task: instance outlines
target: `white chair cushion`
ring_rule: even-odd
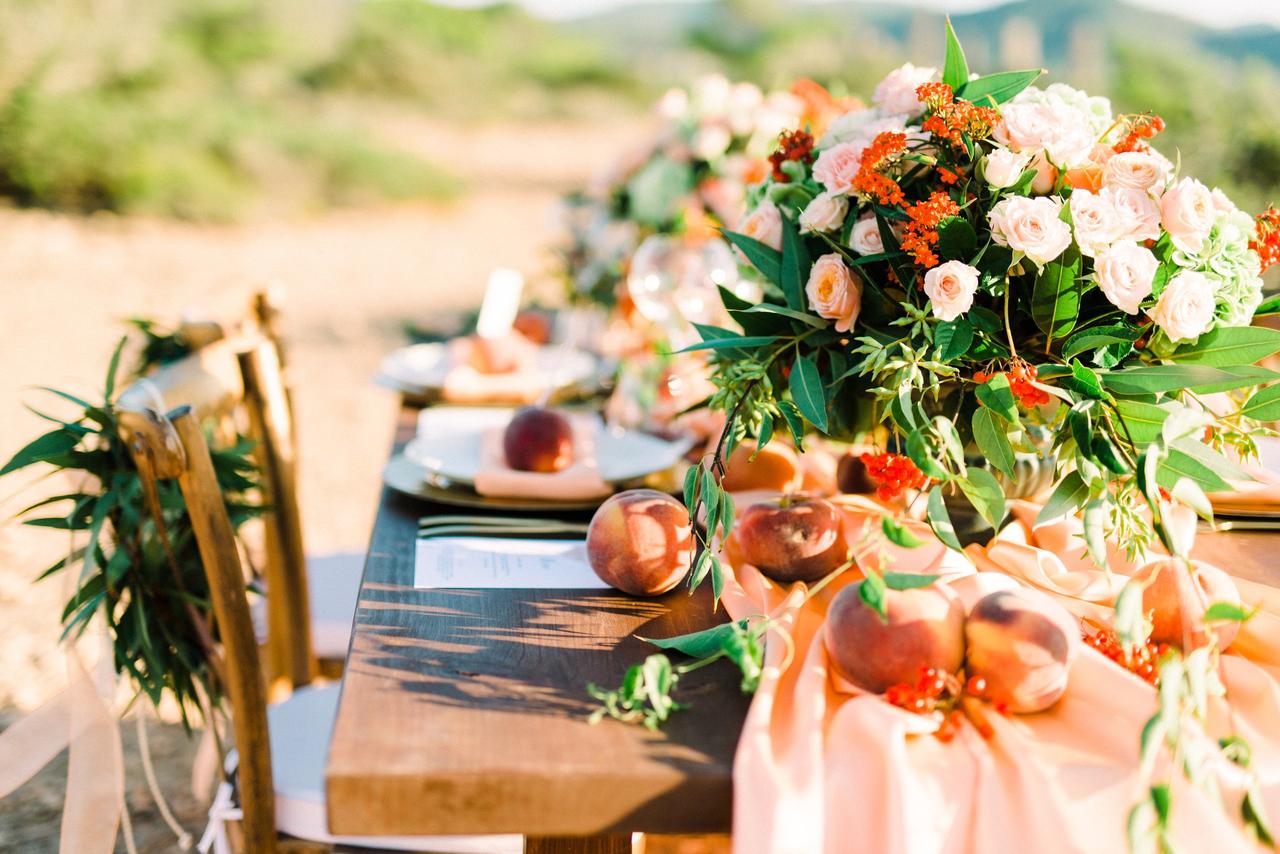
[[[353,553],[348,552],[307,557],[307,566],[311,621],[312,645],[317,658],[345,659],[348,651],[365,559],[365,552]]]
[[[268,712],[276,806],[276,823],[279,831],[308,841],[389,850],[443,852],[447,854],[520,854],[523,850],[523,838],[518,835],[399,837],[334,837],[327,832],[324,773],[329,741],[337,711],[340,683],[320,687],[299,689],[284,701],[270,706]]]

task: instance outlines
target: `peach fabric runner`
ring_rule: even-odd
[[[1264,437],[1258,440],[1259,459],[1246,462],[1242,467],[1256,481],[1238,484],[1238,491],[1224,493],[1215,493],[1210,496],[1214,509],[1219,512],[1267,512],[1280,513],[1280,438]]]
[[[573,459],[569,466],[559,472],[547,473],[520,471],[513,469],[507,464],[503,447],[504,427],[486,430],[481,439],[480,468],[475,475],[473,484],[477,494],[496,497],[523,497],[553,500],[585,500],[610,495],[614,489],[600,477],[596,455],[596,434],[600,426],[596,416],[572,415],[570,419],[573,432]]]
[[[933,738],[934,720],[901,710],[844,682],[831,672],[821,632],[828,603],[839,589],[861,577],[849,571],[806,603],[803,583],[785,589],[742,561],[731,536],[723,551],[729,579],[723,599],[735,620],[768,613],[782,619],[766,646],[764,675],[747,717],[735,761],[734,854],[810,854],[863,851],[881,854],[932,854],[936,852],[1124,852],[1127,811],[1145,795],[1148,780],[1139,770],[1139,733],[1157,707],[1154,689],[1093,650],[1082,646],[1063,699],[1048,711],[1033,715],[990,716],[997,735],[986,741],[967,722],[949,744]],[[1246,602],[1260,601],[1269,611],[1247,626],[1222,667],[1240,730],[1251,743],[1269,816],[1280,816],[1280,692],[1275,665],[1280,639],[1274,636],[1280,596],[1258,597],[1250,585],[1240,585]],[[938,572],[969,606],[987,592],[1024,583],[1052,593],[1076,612],[1106,613],[1117,587],[1076,567],[1055,566],[1048,556],[1020,550],[1016,569],[1009,571],[988,560],[979,572],[962,556],[928,536],[927,544],[911,551],[890,547],[893,572]],[[1257,852],[1230,809],[1174,774],[1172,834],[1181,851]],[[862,563],[876,558],[862,534],[877,528],[883,508],[869,500],[843,497],[847,535]],[[1238,804],[1243,780],[1237,767],[1218,759],[1211,769],[1229,804]],[[1210,712],[1209,736],[1222,735],[1226,715],[1220,702]]]

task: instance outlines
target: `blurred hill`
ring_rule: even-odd
[[[0,0],[0,195],[17,204],[85,212],[104,210],[203,220],[234,220],[404,199],[448,199],[465,190],[466,180],[447,146],[424,156],[416,142],[386,131],[406,114],[458,122],[577,120],[606,124],[621,114],[636,114],[665,87],[714,69],[772,87],[808,75],[842,92],[868,94],[882,73],[908,59],[922,65],[939,62],[943,53],[941,15],[895,3],[756,0],[638,3],[603,14],[555,22],[537,19],[511,3],[463,10],[409,0]],[[1154,111],[1169,120],[1161,150],[1180,153],[1190,172],[1221,185],[1252,210],[1270,201],[1280,181],[1280,32],[1268,27],[1215,31],[1173,16],[1105,0],[1022,0],[952,18],[975,70],[1044,65],[1055,78],[1112,97],[1118,111]]]

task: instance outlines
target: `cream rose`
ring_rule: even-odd
[[[877,86],[873,94],[873,103],[887,114],[900,114],[915,115],[922,111],[923,107],[916,95],[916,89],[921,85],[934,79],[938,69],[930,67],[917,67],[909,62],[889,73]]]
[[[741,225],[741,233],[758,241],[778,251],[782,249],[782,218],[781,213],[775,204],[765,198],[748,216]]]
[[[932,268],[926,273],[924,281],[924,291],[931,301],[933,315],[944,321],[951,321],[968,312],[972,305],[979,281],[979,270],[958,260],[952,260]]]
[[[1160,199],[1161,224],[1179,250],[1193,255],[1199,253],[1214,223],[1216,212],[1211,193],[1205,185],[1193,178],[1183,178],[1165,192]]]
[[[806,288],[810,308],[820,316],[835,321],[835,329],[840,332],[850,331],[859,314],[861,303],[861,284],[854,279],[838,253],[829,253],[818,258],[812,267]]]
[[[1007,104],[1002,108],[1001,120],[994,130],[995,139],[1017,151],[1031,153],[1042,150],[1057,167],[1067,168],[1088,164],[1096,139],[1084,116],[1077,111],[1061,105],[1028,102]]]
[[[1128,314],[1139,314],[1141,301],[1152,293],[1153,282],[1159,263],[1151,251],[1132,240],[1120,240],[1099,253],[1095,259],[1093,277],[1105,297],[1116,307]]]
[[[1071,229],[1060,217],[1062,202],[1048,197],[1033,198],[1011,197],[1002,200],[991,211],[989,218],[994,240],[999,244],[1021,252],[1030,260],[1039,266],[1055,259],[1065,251],[1072,241]]]
[[[1115,210],[1109,199],[1101,195],[1077,188],[1070,197],[1069,205],[1074,226],[1075,239],[1083,255],[1091,257],[1120,238],[1120,226]]]
[[[1011,187],[1018,181],[1022,174],[1029,166],[1032,157],[1028,154],[1015,152],[1007,148],[1000,147],[995,149],[984,158],[983,165],[983,178],[990,186],[1000,189]]]
[[[860,255],[871,255],[881,253],[885,251],[878,224],[873,214],[868,214],[861,217],[855,224],[851,231],[850,238],[850,247]]]
[[[828,232],[838,229],[843,223],[848,211],[848,199],[825,191],[813,199],[800,214],[799,221],[800,231],[807,233],[819,233]]]
[[[845,195],[851,194],[853,189],[853,181],[859,170],[863,146],[853,142],[847,142],[838,144],[821,152],[813,166],[813,177],[831,193]]]
[[[1130,188],[1158,195],[1163,190],[1168,178],[1168,169],[1163,159],[1146,152],[1134,152],[1117,153],[1105,161],[1103,169],[1103,187]]]
[[[1158,327],[1174,342],[1194,339],[1209,329],[1214,316],[1216,287],[1208,277],[1197,271],[1187,270],[1176,275],[1168,282],[1149,315]]]
[[[1155,240],[1160,237],[1160,212],[1158,203],[1146,191],[1127,187],[1103,187],[1099,195],[1107,199],[1114,211],[1119,233],[1117,239],[1128,239],[1136,241]]]

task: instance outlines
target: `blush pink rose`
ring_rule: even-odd
[[[884,252],[884,246],[877,222],[874,215],[868,214],[863,216],[855,223],[850,235],[850,247],[860,255],[872,255]]]
[[[1166,191],[1160,198],[1161,225],[1170,236],[1175,246],[1185,252],[1195,254],[1200,252],[1215,220],[1216,211],[1211,193],[1203,183],[1191,178],[1183,178]]]
[[[983,162],[983,178],[990,186],[1000,189],[1011,187],[1018,181],[1031,162],[1031,158],[1029,154],[1015,152],[1008,148],[998,147],[986,156]]]
[[[831,193],[841,195],[850,195],[853,190],[853,181],[860,168],[860,160],[863,150],[863,146],[853,142],[847,142],[838,144],[823,151],[818,157],[813,168],[813,177]]]
[[[1155,199],[1145,190],[1130,187],[1116,186],[1104,186],[1100,194],[1103,198],[1107,199],[1114,211],[1119,230],[1118,239],[1127,239],[1138,241],[1159,239],[1160,233],[1160,208]]]
[[[782,249],[782,219],[781,212],[772,201],[765,199],[747,216],[740,227],[741,233],[758,241],[778,251]]]
[[[1139,314],[1140,303],[1152,293],[1154,277],[1159,265],[1158,260],[1150,250],[1132,240],[1120,240],[1098,254],[1094,263],[1094,278],[1104,296],[1115,306],[1128,314]]]
[[[931,269],[926,273],[924,281],[924,291],[931,301],[933,314],[941,320],[952,321],[970,310],[978,286],[979,270],[956,259],[939,265]]]
[[[825,191],[813,199],[800,214],[799,221],[800,231],[807,233],[823,233],[836,230],[843,225],[848,209],[848,199]]]
[[[1083,256],[1092,257],[1120,237],[1120,225],[1114,208],[1108,198],[1086,190],[1076,189],[1072,194],[1068,203],[1073,221],[1075,238]]]
[[[1148,152],[1135,152],[1117,153],[1107,160],[1103,168],[1103,183],[1105,187],[1131,188],[1157,195],[1162,192],[1168,179],[1168,169],[1164,160]]]
[[[1186,270],[1173,277],[1166,285],[1149,315],[1170,340],[1176,342],[1196,338],[1209,329],[1214,316],[1216,287],[1208,277],[1197,271]]]
[[[838,253],[829,253],[818,258],[812,267],[806,288],[810,308],[821,317],[835,321],[835,329],[840,332],[850,331],[858,316],[861,305],[861,284],[855,280]]]
[[[1012,103],[1002,107],[1001,120],[993,131],[996,140],[1017,151],[1032,153],[1042,150],[1054,165],[1061,168],[1070,168],[1088,164],[1095,144],[1095,137],[1083,116],[1077,111],[1063,106],[1035,103]]]
[[[877,86],[873,94],[873,103],[885,113],[892,115],[914,115],[920,113],[923,108],[916,95],[916,89],[921,85],[934,79],[938,69],[930,67],[917,67],[910,63],[906,64],[890,72]]]
[[[1036,265],[1041,266],[1060,256],[1072,242],[1071,228],[1060,218],[1062,203],[1057,199],[1046,197],[1033,198],[1011,197],[998,202],[989,215],[989,220],[995,242],[1021,252]]]

